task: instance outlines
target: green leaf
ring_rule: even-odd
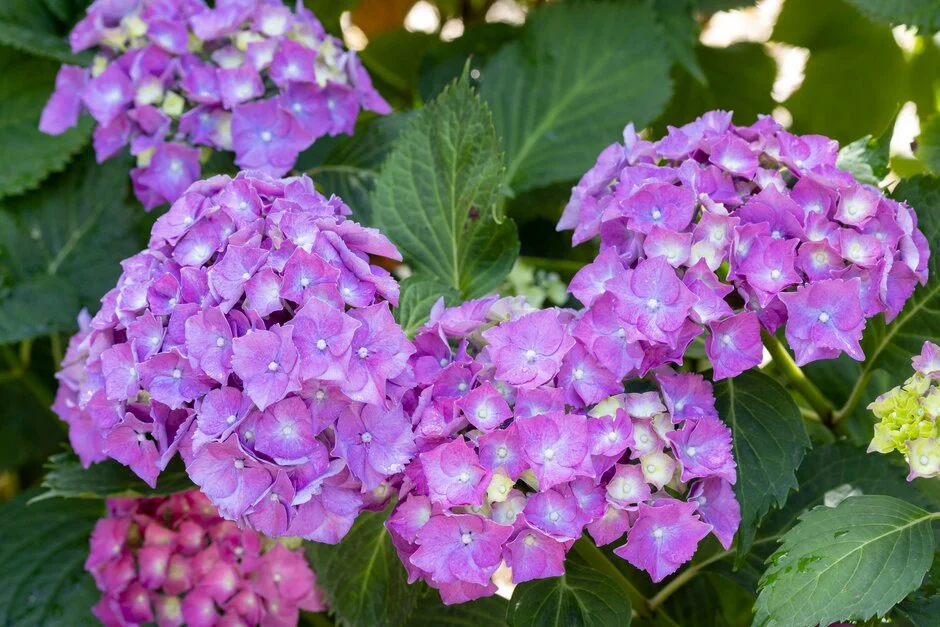
[[[306,542],[306,556],[317,576],[318,585],[324,590],[325,597],[338,623],[344,625],[403,625],[414,610],[420,587],[407,584],[407,575],[383,523],[389,511],[362,513],[343,540],[337,546]]]
[[[893,373],[907,373],[911,370],[910,362],[911,356],[919,353],[924,341],[940,337],[940,255],[932,253],[929,262],[929,282],[924,286],[918,287],[899,316],[888,325],[884,323],[883,315],[869,321],[862,343],[866,358],[863,375],[880,367]],[[926,176],[918,176],[901,182],[892,194],[894,198],[907,202],[917,213],[920,228],[926,237],[932,252],[940,251],[940,179]]]
[[[40,495],[40,499],[60,497],[85,498],[103,498],[115,496],[134,497],[166,495],[193,489],[194,485],[186,472],[181,458],[177,457],[172,460],[165,470],[160,473],[156,489],[152,489],[127,467],[111,459],[91,465],[88,469],[83,469],[78,458],[72,451],[54,454],[45,465],[47,472],[41,484],[46,491]]]
[[[922,122],[921,131],[917,139],[917,148],[916,155],[930,173],[934,175],[940,174],[940,114],[934,114]]]
[[[427,51],[441,40],[436,36],[421,32],[414,32],[401,28],[383,32],[370,40],[366,48],[360,52],[360,57],[375,82],[379,85],[383,84],[409,101],[417,94],[419,71],[422,59]]]
[[[90,153],[86,153],[64,172],[53,176],[41,189],[27,195],[5,199],[0,205],[0,343],[16,341],[60,330],[72,330],[79,307],[97,308],[98,300],[114,283],[120,272],[119,261],[136,252],[140,248],[134,231],[139,212],[125,202],[128,186],[128,160],[117,157],[99,166]]]
[[[902,618],[899,622],[902,626],[907,625],[914,627],[933,627],[940,612],[940,561],[935,556],[934,561],[922,585],[899,604],[892,614],[895,618]]]
[[[40,369],[36,363],[29,369],[25,369],[15,359],[8,347],[4,347],[0,378],[0,455],[0,472],[15,470],[27,464],[35,464],[37,468],[49,455],[59,449],[67,433],[65,426],[50,409],[53,399],[53,392],[47,386],[47,381],[53,381],[51,369]],[[33,360],[44,365],[53,363],[49,355],[40,355],[34,350]]]
[[[429,590],[425,596],[419,601],[412,617],[407,623],[407,627],[505,627],[507,624],[505,619],[509,603],[501,597],[495,595],[460,604],[447,606],[442,603],[436,591]]]
[[[359,127],[353,136],[341,140],[322,159],[312,155],[302,155],[303,161],[298,161],[298,169],[304,168],[324,194],[337,194],[353,211],[353,218],[362,223],[369,224],[373,222],[371,199],[379,169],[394,145],[399,133],[413,117],[413,112],[402,112],[379,118]]]
[[[740,504],[742,518],[738,534],[738,558],[744,557],[753,542],[758,525],[772,505],[783,507],[790,490],[798,488],[796,472],[810,443],[799,409],[787,391],[767,375],[751,370],[735,378],[723,380],[715,384],[716,406],[720,416],[732,429],[734,454],[737,465],[737,479],[735,493]]]
[[[625,627],[630,625],[632,610],[630,602],[621,589],[613,583],[607,575],[589,567],[569,560],[565,566],[564,576],[526,582],[516,586],[510,600],[507,621],[512,627]]]
[[[792,133],[822,133],[844,143],[864,135],[878,133],[885,128],[899,106],[909,99],[908,79],[909,67],[888,26],[873,23],[841,0],[831,0],[821,3],[814,0],[786,0],[772,35],[772,41],[808,48],[810,52],[803,83],[783,104],[793,116]]]
[[[758,114],[766,114],[776,106],[771,94],[776,73],[776,62],[767,55],[763,45],[749,43],[740,43],[724,48],[713,48],[701,45],[696,47],[694,51],[696,58],[704,73],[708,85],[703,85],[688,74],[679,75],[676,82],[675,94],[655,126],[659,133],[664,133],[667,125],[677,126],[691,121],[706,112],[717,109],[732,110],[737,124],[748,124],[756,120]]]
[[[460,295],[456,290],[433,279],[413,275],[401,281],[401,288],[399,306],[394,312],[397,320],[409,337],[413,337],[414,332],[427,321],[431,308],[439,298],[444,297],[446,305],[450,306],[458,303]]]
[[[497,287],[508,273],[518,253],[519,243],[514,222],[503,219],[498,210],[499,197],[504,173],[498,142],[487,108],[472,92],[465,76],[418,113],[400,135],[377,180],[372,202],[377,207],[372,220],[398,247],[414,270],[459,291],[465,299],[480,296]]]
[[[698,42],[699,28],[693,10],[693,0],[653,0],[652,5],[656,13],[656,17],[663,30],[665,47],[670,56],[700,85],[707,86],[708,82],[695,53]]]
[[[480,75],[473,71],[481,72],[489,58],[506,43],[518,37],[523,30],[516,26],[500,22],[492,23],[476,23],[466,25],[463,35],[452,42],[440,44],[427,53],[422,61],[418,87],[420,96],[425,101],[431,100],[452,82],[460,77],[465,67],[469,66],[471,77],[471,85],[475,84],[473,77]]]
[[[940,4],[935,0],[847,0],[871,19],[893,25],[900,24],[917,27],[923,34],[932,34],[940,29]]]
[[[670,60],[663,47],[663,33],[651,8],[643,3],[553,3],[531,12],[519,39],[501,48],[484,67],[480,81],[482,97],[491,105],[495,127],[502,137],[508,161],[508,180],[515,193],[577,178],[594,162],[602,148],[620,139],[623,126],[632,121],[639,130],[658,117],[671,95]]]
[[[839,151],[836,164],[839,168],[852,174],[858,181],[871,185],[878,186],[889,173],[889,153],[890,143],[894,128],[895,116],[882,134],[878,137],[867,135],[844,146]]]
[[[45,59],[33,57],[10,48],[0,47],[0,162],[4,163],[0,171],[0,197],[20,193],[35,187],[51,173],[61,171],[88,142],[91,133],[92,121],[88,118],[82,119],[78,126],[56,137],[41,133],[38,129],[40,114],[54,87],[54,83],[59,64]]]
[[[73,502],[54,500],[26,505],[34,493],[28,490],[0,509],[0,559],[4,565],[0,572],[0,624],[21,627],[90,626],[99,624],[89,610],[101,598],[92,578],[84,569],[90,534],[97,519],[105,514],[103,502]]]
[[[912,484],[904,480],[906,470],[895,464],[890,457],[878,454],[869,454],[843,441],[816,447],[806,455],[797,473],[800,489],[789,497],[785,507],[768,515],[761,526],[761,536],[766,537],[783,533],[796,523],[800,515],[816,506],[827,504],[827,494],[829,499],[838,498],[852,492],[857,494],[894,496],[926,508],[936,506],[940,503],[934,503],[915,487],[919,482],[929,481],[921,478]]]
[[[44,3],[33,0],[4,0],[0,5],[0,44],[13,47],[33,55],[61,62],[74,64],[86,61],[91,57],[87,52],[77,55],[73,54],[66,40],[67,33],[71,25],[63,23]]]
[[[842,620],[866,620],[876,615],[882,616],[910,592],[919,586],[933,559],[934,540],[930,522],[938,516],[897,498],[885,496],[854,496],[846,499],[835,508],[817,507],[800,517],[800,522],[784,535],[779,549],[769,560],[770,565],[761,580],[761,589],[756,606],[755,624],[766,626],[804,626],[825,625]]]

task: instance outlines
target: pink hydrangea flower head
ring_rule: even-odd
[[[123,263],[124,273],[93,319],[82,316],[82,330],[71,342],[58,377],[61,383],[55,409],[70,426],[70,437],[84,465],[111,458],[127,465],[152,486],[178,451],[190,476],[225,517],[272,535],[298,535],[337,543],[362,508],[380,506],[418,451],[403,397],[412,379],[410,357],[415,350],[391,315],[389,304],[397,303],[398,285],[373,259],[385,254],[400,260],[400,254],[382,234],[347,220],[348,208],[338,199],[321,196],[308,178],[273,179],[261,173],[241,173],[234,179],[222,176],[193,184],[153,226],[149,248]],[[344,291],[359,294],[354,304],[343,298]]]
[[[92,575],[103,596],[91,610],[105,626],[114,627],[155,621],[161,625],[213,625],[220,619],[220,612],[236,624],[251,625],[296,623],[300,611],[326,611],[322,593],[301,551],[289,549],[277,542],[266,544],[255,531],[241,529],[220,516],[205,496],[196,490],[165,497],[108,500],[108,515],[98,521],[92,535],[90,552],[84,566]]]

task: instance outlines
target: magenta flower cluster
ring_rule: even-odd
[[[103,297],[101,309],[73,339],[65,356],[55,410],[70,426],[70,441],[85,465],[110,457],[126,465],[151,486],[178,450],[182,454],[188,473],[226,519],[239,521],[269,536],[291,535],[334,544],[345,534],[362,508],[381,506],[388,496],[387,477],[400,473],[416,452],[411,426],[398,401],[411,384],[407,360],[415,350],[393,318],[388,305],[397,305],[398,284],[388,271],[370,262],[373,256],[400,260],[399,252],[384,236],[343,217],[350,212],[340,199],[321,196],[307,177],[272,179],[262,173],[240,173],[234,180],[222,175],[193,185],[154,225],[148,249],[122,262],[124,271],[116,287]]]
[[[411,358],[416,385],[403,398],[412,419],[419,453],[405,469],[398,502],[386,524],[411,580],[422,579],[439,590],[445,603],[458,603],[495,593],[491,577],[503,561],[511,568],[513,583],[563,574],[565,554],[586,529],[598,546],[628,539],[613,552],[660,581],[692,557],[700,540],[712,531],[727,548],[740,522],[740,510],[731,486],[736,480],[730,430],[717,416],[711,386],[701,375],[659,368],[645,392],[624,393],[622,379],[606,368],[600,355],[575,332],[584,318],[576,311],[564,309],[533,310],[523,299],[491,297],[445,310],[440,302],[414,340],[417,351]]]
[[[128,144],[139,165],[131,173],[135,193],[147,209],[176,200],[201,174],[201,160],[213,150],[234,151],[236,163],[243,169],[261,170],[273,176],[284,176],[293,166],[298,155],[321,136],[352,133],[360,108],[387,115],[391,108],[374,89],[364,66],[353,51],[345,51],[341,41],[327,34],[315,16],[298,0],[295,12],[278,0],[217,0],[211,9],[204,0],[96,0],[68,38],[75,53],[92,47],[99,51],[91,68],[63,65],[56,79],[56,89],[42,113],[40,130],[56,135],[75,125],[83,109],[95,119],[94,145],[98,162],[107,160]]]
[[[196,490],[167,497],[109,499],[107,517],[98,521],[91,537],[89,555],[84,566],[93,576],[103,596],[91,611],[107,627],[127,627],[154,623],[160,627],[235,625],[295,626],[301,610],[322,611],[326,609],[316,579],[301,551],[290,550],[280,543],[263,539],[256,533],[221,518],[204,495]]]
[[[644,373],[667,362],[680,363],[687,346],[706,331],[706,349],[717,379],[734,376],[761,362],[760,327],[771,333],[786,324],[786,337],[799,365],[845,353],[858,360],[865,358],[859,342],[867,319],[882,312],[888,322],[900,312],[918,282],[926,283],[929,249],[912,210],[836,167],[838,143],[821,135],[791,135],[769,116],[750,126],[733,126],[730,112],[713,111],[680,128],[670,127],[667,136],[655,142],[643,140],[629,124],[624,131],[624,143],[608,146],[574,189],[557,228],[574,230],[574,244],[600,238],[600,255],[574,278],[569,289],[589,310],[575,332],[602,356],[601,360],[617,377]]]

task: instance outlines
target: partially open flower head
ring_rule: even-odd
[[[84,110],[95,119],[94,145],[99,162],[110,158],[128,144],[139,165],[131,174],[137,198],[148,208],[176,200],[200,175],[202,161],[214,151],[235,151],[235,161],[241,168],[261,170],[273,176],[284,176],[293,166],[298,155],[322,135],[351,134],[361,108],[386,115],[391,109],[374,88],[356,52],[346,51],[339,39],[327,34],[315,16],[299,0],[293,12],[279,0],[232,0],[210,3],[200,0],[96,0],[68,38],[74,52],[92,48],[97,52],[91,68],[63,65],[56,80],[56,89],[43,111],[39,130],[56,135],[75,125]]]
[[[772,333],[786,324],[786,337],[799,365],[845,353],[858,360],[865,358],[859,342],[868,319],[882,312],[889,323],[899,313],[918,283],[926,283],[929,251],[913,210],[836,167],[838,143],[820,135],[794,136],[768,116],[749,126],[734,126],[730,112],[713,111],[653,142],[642,139],[629,124],[624,131],[624,143],[608,146],[574,189],[557,228],[574,230],[573,243],[600,239],[600,255],[573,278],[569,290],[589,309],[582,333],[618,364],[619,374],[643,374],[667,362],[678,363],[694,338],[707,331],[706,352],[713,364],[715,379],[735,376],[761,362],[760,327]]]
[[[108,515],[97,523],[91,537],[89,555],[84,566],[93,576],[103,597],[91,610],[106,627],[128,627],[145,623],[163,627],[229,625],[296,625],[300,610],[319,612],[326,609],[322,594],[302,553],[223,519],[204,495],[195,490],[166,497],[112,499],[108,501]]]
[[[181,452],[191,478],[228,519],[241,521],[270,536],[293,535],[337,543],[363,507],[379,506],[386,499],[389,478],[400,473],[416,452],[410,423],[399,400],[410,383],[409,357],[415,350],[392,317],[389,306],[397,304],[398,284],[385,269],[371,262],[374,256],[400,260],[399,252],[383,235],[345,218],[349,210],[338,198],[319,195],[309,178],[272,179],[261,173],[241,173],[234,179],[222,176],[195,184],[154,224],[149,248],[123,262],[124,271],[116,287],[102,299],[102,308],[71,342],[61,370],[56,410],[69,424],[72,443],[85,465],[110,457],[128,466],[152,486],[175,453]]]
[[[935,477],[940,475],[940,431],[937,424],[940,410],[940,347],[928,341],[924,343],[921,354],[912,359],[915,374],[903,384],[877,397],[868,407],[880,421],[874,425],[874,436],[867,451],[887,454],[896,451],[902,453],[910,468],[909,480],[919,477]]]
[[[559,308],[535,310],[521,297],[499,299],[494,296],[447,309],[440,302],[414,340],[418,351],[411,357],[416,384],[402,400],[413,420],[419,453],[406,468],[398,503],[386,525],[412,580],[421,578],[439,590],[445,603],[457,603],[496,592],[491,577],[503,561],[511,568],[514,583],[563,574],[565,554],[586,529],[599,546],[628,538],[615,552],[659,581],[690,559],[701,539],[711,531],[729,547],[741,516],[731,485],[737,480],[729,429],[717,416],[710,384],[699,375],[660,368],[648,380],[633,382],[646,391],[625,393],[623,376],[612,370],[618,363],[598,352],[614,350],[604,343],[586,344],[575,331],[590,314]]]

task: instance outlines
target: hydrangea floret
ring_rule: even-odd
[[[293,626],[297,624],[300,610],[319,612],[326,609],[322,593],[302,553],[223,519],[204,495],[195,490],[166,497],[108,499],[108,515],[97,522],[90,540],[90,551],[84,566],[93,576],[102,596],[91,611],[107,627],[127,627],[154,623],[160,627],[235,625]]]
[[[865,358],[859,342],[868,319],[882,312],[889,323],[900,311],[918,283],[926,283],[929,251],[913,210],[836,167],[838,143],[821,135],[793,135],[768,116],[747,127],[733,125],[731,112],[713,111],[682,127],[670,127],[666,136],[654,142],[639,137],[631,123],[624,131],[624,142],[607,147],[573,190],[557,229],[573,229],[574,244],[599,238],[600,254],[571,280],[570,291],[588,310],[582,332],[611,348],[606,363],[617,363],[617,375],[643,374],[665,363],[680,363],[688,344],[704,333],[715,380],[734,376],[762,362],[761,328],[772,334],[782,326],[799,365],[845,353],[858,360]]]
[[[413,432],[399,400],[411,384],[408,358],[415,350],[389,312],[398,299],[398,284],[388,271],[371,262],[373,256],[401,260],[397,249],[381,234],[344,217],[350,212],[340,199],[319,194],[308,177],[273,179],[263,173],[240,173],[234,180],[224,175],[194,184],[153,226],[149,248],[121,263],[125,270],[93,319],[85,317],[64,358],[55,410],[70,426],[71,443],[85,465],[113,457],[151,485],[177,452],[181,452],[189,475],[226,519],[237,520],[269,536],[293,535],[323,542],[338,543],[363,508],[381,507],[389,495],[388,478],[401,472],[416,453]]]
[[[584,317],[576,311],[558,308],[535,310],[521,297],[490,297],[447,309],[439,302],[415,339],[416,353],[411,357],[416,385],[402,399],[412,418],[419,453],[406,467],[398,501],[386,525],[412,582],[421,579],[439,590],[445,603],[458,603],[495,593],[492,575],[503,562],[511,569],[513,583],[563,574],[565,554],[585,530],[599,546],[627,539],[614,552],[659,582],[692,557],[700,540],[712,532],[727,548],[741,519],[732,487],[736,479],[730,430],[717,416],[711,386],[701,375],[659,368],[645,385],[647,391],[626,392],[622,378],[607,367],[611,364],[574,332]]]
[[[915,372],[902,386],[898,386],[876,398],[868,407],[880,421],[874,427],[874,436],[867,451],[888,454],[897,450],[903,455],[910,468],[909,481],[919,477],[931,478],[940,475],[940,434],[937,423],[940,411],[940,348],[930,341],[924,343],[921,354],[912,359]]]
[[[326,33],[319,21],[299,0],[293,12],[279,0],[221,0],[210,4],[201,0],[96,0],[68,37],[74,53],[93,48],[97,53],[90,68],[64,65],[59,72],[54,92],[41,115],[40,131],[56,135],[75,125],[84,110],[95,119],[94,146],[99,163],[129,146],[139,165],[131,173],[135,194],[147,208],[174,201],[200,176],[202,162],[214,151],[234,151],[236,164],[245,169],[262,170],[273,176],[284,176],[293,166],[299,153],[323,135],[351,134],[361,108],[386,115],[391,108],[377,92],[355,51],[346,51],[340,40]]]

